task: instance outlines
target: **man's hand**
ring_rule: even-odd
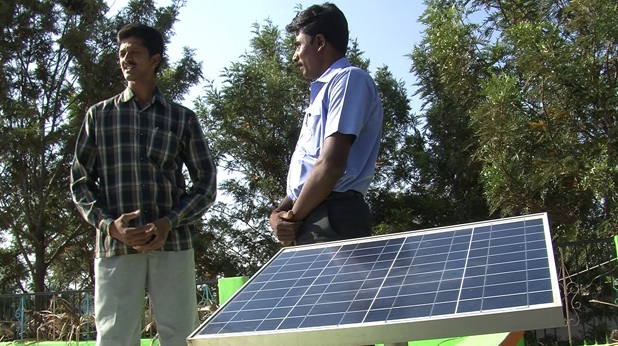
[[[283,246],[288,246],[293,245],[296,237],[296,233],[298,229],[302,226],[303,222],[301,221],[290,221],[294,216],[292,210],[288,211],[274,212],[270,214],[270,223],[274,233],[279,240]]]
[[[110,224],[109,232],[111,236],[141,252],[148,252],[162,247],[165,243],[171,227],[168,220],[164,218],[159,219],[152,223],[137,227],[132,227],[128,226],[129,222],[139,217],[141,211],[137,210],[133,212],[123,214]]]
[[[152,236],[149,232],[152,232],[153,225],[152,224],[136,227],[131,227],[128,225],[130,221],[139,217],[141,211],[137,210],[132,212],[123,214],[110,224],[109,229],[109,234],[113,237],[126,244],[133,247],[146,244],[150,240]]]
[[[171,226],[169,220],[165,218],[161,218],[152,223],[145,225],[147,226],[152,225],[152,229],[149,233],[151,240],[147,243],[143,245],[135,246],[134,247],[137,251],[144,252],[150,252],[158,249],[164,246],[165,243],[171,229]]]

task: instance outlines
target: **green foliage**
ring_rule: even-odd
[[[303,80],[297,68],[291,62],[294,46],[292,37],[284,37],[278,28],[267,22],[264,26],[255,23],[249,50],[241,56],[241,61],[235,62],[223,71],[224,83],[220,91],[212,85],[208,90],[205,98],[199,100],[198,114],[203,117],[211,144],[220,168],[231,173],[231,178],[221,183],[220,188],[225,193],[219,200],[226,200],[226,204],[216,204],[210,212],[209,223],[215,248],[226,249],[228,258],[242,269],[238,274],[252,273],[271,256],[278,247],[271,234],[268,223],[268,214],[284,196],[287,168],[298,134],[299,128],[307,98],[308,82]]]
[[[0,34],[4,43],[0,51],[0,58],[2,62],[2,97],[0,103],[2,140],[0,140],[0,159],[2,170],[0,177],[3,194],[1,210],[5,220],[1,232],[10,234],[6,240],[16,252],[16,266],[26,268],[28,272],[15,273],[7,278],[25,281],[25,275],[30,275],[31,287],[23,286],[21,282],[6,282],[2,284],[30,290],[44,290],[45,274],[59,250],[82,232],[84,228],[66,229],[62,221],[66,217],[70,218],[72,206],[66,190],[68,163],[67,147],[63,145],[72,132],[66,121],[66,110],[72,96],[77,90],[69,72],[74,59],[64,42],[63,34],[73,35],[86,20],[80,21],[82,15],[51,2],[25,2],[16,2]],[[62,28],[61,21],[70,23],[66,29]],[[83,16],[89,18],[90,12]]]
[[[368,195],[368,200],[372,208],[373,219],[375,226],[375,233],[382,234],[397,232],[413,228],[418,228],[424,225],[421,214],[420,202],[409,200],[423,198],[417,194],[415,186],[420,183],[418,169],[419,164],[418,159],[424,151],[424,143],[421,133],[416,129],[419,125],[417,117],[411,113],[407,92],[404,83],[395,79],[386,65],[376,70],[375,79],[382,102],[384,111],[383,131],[381,145],[376,168],[376,174]]]
[[[618,23],[618,4],[610,0],[559,1],[555,0],[533,1],[524,0],[502,1],[480,0],[471,2],[427,0],[428,8],[421,20],[427,27],[423,41],[412,53],[413,69],[419,77],[420,94],[426,102],[427,139],[436,177],[435,186],[445,181],[451,195],[463,192],[485,198],[489,209],[480,212],[507,216],[547,211],[552,221],[555,238],[564,240],[614,235],[618,221],[617,208],[616,142],[615,129],[618,119],[617,62],[618,36],[614,28]],[[470,176],[468,188],[449,182],[441,172],[464,173]],[[452,170],[464,167],[466,172]]]
[[[346,56],[352,65],[361,68],[367,72],[370,64],[370,59],[363,58],[363,51],[361,51],[357,39],[355,39],[350,41],[350,42]]]
[[[488,19],[500,32],[500,38],[503,43],[503,64],[510,67],[501,71],[484,86],[486,101],[474,114],[475,124],[480,124],[478,134],[483,142],[500,141],[504,147],[489,146],[478,153],[485,163],[486,178],[484,182],[492,208],[501,210],[502,214],[547,210],[558,231],[555,236],[561,238],[584,238],[614,235],[617,222],[616,158],[618,149],[614,131],[618,118],[618,90],[616,86],[618,66],[615,61],[618,50],[618,36],[613,28],[618,24],[618,7],[614,1],[591,0],[566,3],[554,1],[543,1],[534,6],[496,8],[496,14]],[[511,125],[497,132],[496,126],[502,122]],[[489,114],[498,119],[486,122]],[[500,28],[501,23],[510,23],[508,27]]]
[[[469,127],[470,112],[479,102],[479,85],[491,63],[486,62],[487,53],[479,47],[484,41],[476,32],[478,25],[464,21],[467,13],[465,8],[458,6],[452,1],[427,1],[427,9],[418,21],[426,25],[423,38],[410,55],[413,63],[412,68],[418,79],[418,88],[416,92],[422,98],[424,107],[423,122],[423,150],[418,149],[415,154],[419,177],[415,189],[415,193],[407,198],[419,206],[419,216],[422,220],[421,226],[438,226],[486,219],[490,216],[479,180],[481,165],[472,158],[479,142],[474,138],[473,129]]]

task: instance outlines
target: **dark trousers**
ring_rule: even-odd
[[[369,207],[365,201],[361,193],[351,190],[344,192],[334,192],[325,200],[311,213],[306,217],[302,226],[297,235],[296,244],[301,245],[348,239],[370,236],[372,225]]]

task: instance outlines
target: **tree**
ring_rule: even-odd
[[[72,158],[75,137],[88,106],[120,92],[125,86],[117,66],[115,34],[124,23],[138,21],[154,26],[163,32],[167,42],[182,2],[174,1],[168,7],[156,8],[153,1],[131,1],[122,12],[111,18],[107,16],[108,6],[100,0],[31,1],[19,0],[2,4],[0,35],[3,44],[0,50],[2,73],[0,80],[0,184],[2,195],[0,202],[0,233],[5,241],[1,245],[17,255],[11,258],[0,257],[3,267],[7,265],[22,271],[0,278],[0,286],[13,290],[42,292],[51,289],[67,289],[71,285],[77,288],[90,287],[92,283],[91,261],[94,241],[92,228],[81,219],[72,203],[68,188],[69,165]],[[200,65],[193,59],[192,50],[186,49],[179,63],[167,67],[163,72],[161,88],[178,101],[201,78]]]
[[[504,66],[483,84],[485,100],[472,117],[478,126],[479,138],[487,144],[478,152],[485,165],[483,175],[488,197],[492,208],[509,214],[533,211],[548,211],[554,224],[555,237],[560,239],[593,238],[613,235],[618,224],[616,183],[618,179],[616,168],[618,152],[615,130],[618,119],[618,66],[616,58],[618,51],[618,36],[613,28],[618,24],[618,7],[614,1],[589,0],[576,2],[544,1],[536,3],[523,2],[511,5],[489,2],[483,5],[492,9],[494,14],[488,17],[487,24],[499,34],[499,41],[491,49],[499,53]],[[491,116],[493,121],[481,121]],[[495,123],[503,123],[498,130]]]
[[[425,211],[423,207],[423,202],[428,196],[423,193],[419,192],[419,158],[424,151],[424,141],[418,129],[419,124],[417,116],[412,114],[404,82],[396,80],[386,65],[377,69],[374,77],[384,110],[383,130],[378,159],[376,165],[376,174],[366,197],[371,210],[375,234],[385,234],[434,226],[424,219]],[[369,72],[370,59],[364,58],[357,39],[352,39],[346,55],[352,65],[359,67]]]
[[[552,222],[555,239],[563,240],[604,237],[613,234],[618,222],[616,203],[617,196],[616,143],[615,128],[618,121],[618,66],[616,59],[618,48],[618,35],[614,29],[618,22],[618,8],[612,0],[588,0],[573,2],[557,0],[531,1],[525,0],[507,1],[480,0],[474,1],[435,1],[427,1],[428,8],[422,18],[427,27],[422,45],[416,48],[412,56],[414,69],[419,75],[422,95],[428,106],[426,117],[430,132],[428,138],[435,140],[433,147],[443,152],[459,142],[464,162],[450,161],[447,166],[451,170],[457,167],[474,168],[465,173],[477,183],[473,189],[458,190],[455,185],[449,185],[456,191],[474,192],[474,196],[484,196],[488,208],[481,212],[507,216],[547,211]],[[438,125],[446,131],[436,138]]]
[[[386,65],[376,70],[375,79],[382,102],[384,112],[383,131],[379,154],[376,166],[376,174],[367,197],[368,201],[372,208],[372,213],[374,224],[374,233],[385,234],[413,229],[426,228],[434,225],[426,221],[422,201],[432,197],[423,193],[423,189],[418,189],[422,184],[419,167],[423,164],[418,160],[425,151],[423,138],[419,129],[419,121],[416,115],[412,114],[404,83],[395,79]]]
[[[424,225],[435,226],[454,224],[486,219],[491,215],[484,197],[483,187],[480,181],[481,164],[474,156],[478,145],[478,141],[470,124],[470,113],[480,100],[480,83],[483,79],[490,64],[486,61],[485,52],[478,46],[484,42],[477,33],[478,25],[464,21],[466,7],[453,5],[459,1],[436,1],[426,1],[427,8],[419,20],[426,28],[421,43],[415,47],[410,56],[412,60],[412,69],[418,80],[418,93],[423,101],[422,140],[418,143],[414,156],[419,172],[418,183],[416,187],[417,196],[424,196],[415,200],[420,206],[419,213]]]
[[[265,25],[254,24],[250,49],[241,56],[241,61],[235,62],[223,71],[225,82],[219,91],[213,84],[208,90],[205,98],[200,99],[199,113],[204,119],[207,131],[219,168],[229,173],[230,177],[219,185],[224,194],[210,212],[209,225],[211,242],[204,256],[211,260],[219,258],[235,265],[231,272],[211,273],[232,275],[251,274],[267,261],[279,247],[269,231],[268,214],[284,196],[287,168],[299,131],[299,127],[306,104],[306,93],[309,84],[300,77],[298,70],[291,62],[294,45],[291,37],[283,38],[279,29],[267,21]]]

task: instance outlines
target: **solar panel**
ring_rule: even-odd
[[[564,322],[547,217],[545,213],[454,226],[343,241],[285,248],[281,250],[232,297],[188,337],[189,345],[359,345],[373,343],[395,343],[436,338],[549,328],[563,326]]]

